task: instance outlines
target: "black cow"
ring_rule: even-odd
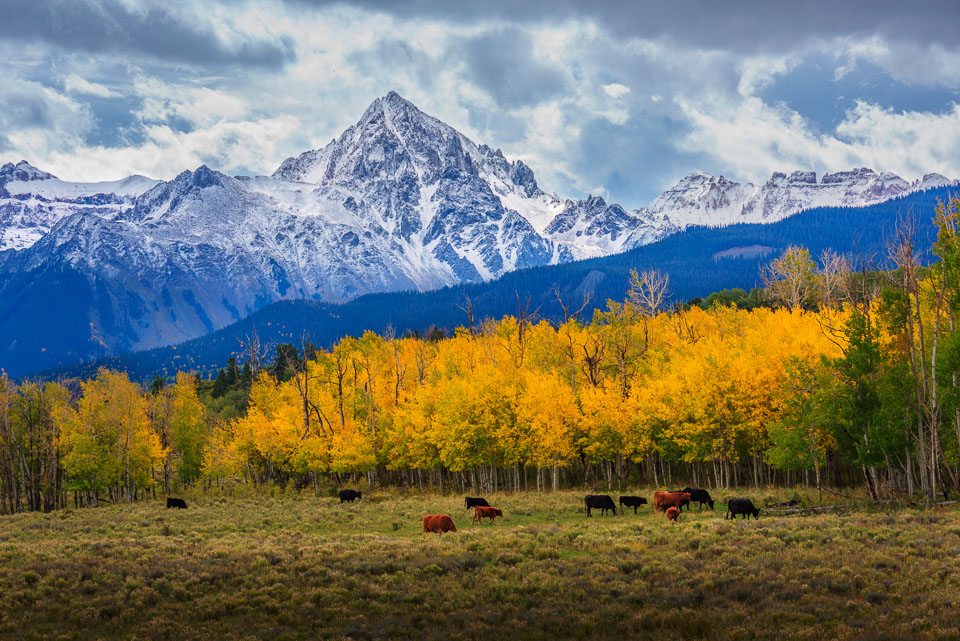
[[[691,505],[694,501],[699,503],[699,509],[702,510],[704,504],[707,504],[712,511],[714,508],[714,502],[707,491],[703,489],[686,487],[682,491],[691,495]]]
[[[490,507],[488,502],[484,498],[480,497],[465,497],[465,504],[467,510],[474,507]]]
[[[185,501],[181,498],[174,498],[168,497],[166,506],[168,509],[171,508],[187,509],[187,505]]]
[[[342,503],[345,501],[352,503],[355,499],[362,499],[362,492],[349,489],[344,489],[339,492],[340,503]]]
[[[758,520],[759,510],[754,505],[750,499],[742,498],[736,498],[728,500],[728,506],[727,513],[724,518],[736,518],[737,514],[742,514],[746,520],[752,514],[756,520]]]
[[[604,516],[607,510],[611,510],[615,516],[617,513],[616,506],[612,498],[608,495],[586,495],[585,501],[587,516],[591,517],[591,509],[601,509],[601,516]]]
[[[634,508],[635,514],[637,514],[637,508],[648,503],[648,502],[645,498],[636,496],[619,496],[619,504],[621,507],[621,514],[623,510],[623,506]]]

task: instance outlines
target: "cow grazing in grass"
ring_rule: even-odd
[[[172,508],[187,509],[187,505],[185,501],[181,498],[176,498],[168,497],[166,505],[167,509]]]
[[[648,503],[648,502],[644,497],[632,496],[619,496],[619,504],[621,507],[621,514],[623,511],[624,506],[634,508],[635,514],[637,513],[637,508]]]
[[[607,510],[611,510],[615,516],[617,513],[616,506],[612,498],[608,495],[586,495],[585,501],[587,516],[591,517],[591,509],[601,509],[601,516],[604,516]]]
[[[757,521],[758,520],[759,510],[754,505],[750,499],[742,498],[735,498],[728,501],[727,513],[724,518],[736,518],[737,515],[743,515],[746,520],[752,514]]]
[[[680,514],[680,510],[678,508],[670,506],[666,511],[666,516],[669,521],[678,522],[678,518]]]
[[[680,491],[684,493],[689,493],[691,497],[691,502],[699,502],[699,509],[702,510],[704,504],[707,504],[712,511],[714,508],[714,501],[706,490],[702,489],[687,487]]]
[[[349,489],[345,489],[339,491],[339,498],[341,503],[346,502],[352,502],[357,499],[362,499],[362,492]]]
[[[495,518],[503,516],[502,511],[498,508],[486,506],[474,506],[474,514],[472,522],[482,521],[483,518],[489,518],[490,523],[492,524]]]
[[[654,501],[654,511],[664,511],[671,506],[680,509],[689,504],[691,499],[691,494],[684,492],[677,492],[679,493],[658,491],[654,493],[653,497]]]
[[[490,507],[488,502],[484,498],[480,497],[465,497],[465,505],[466,509],[479,506],[484,507]]]
[[[426,515],[423,519],[423,525],[424,533],[433,532],[433,533],[456,532],[457,530],[451,518],[446,515]]]

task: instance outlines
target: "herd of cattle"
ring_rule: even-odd
[[[676,492],[657,491],[653,495],[654,512],[663,512],[669,521],[677,522],[683,508],[697,502],[701,511],[705,505],[714,510],[714,501],[706,490],[688,487]],[[490,523],[503,515],[501,510],[491,506],[483,497],[465,497],[465,508],[474,510],[472,523],[481,522],[483,518],[488,518]],[[759,519],[759,512],[750,499],[742,498],[728,499],[725,518],[735,518],[741,514],[745,520],[752,514],[755,519]],[[435,533],[456,532],[456,526],[450,516],[431,514],[423,517],[423,531]],[[603,517],[609,509],[616,516],[618,508],[610,495],[590,495],[585,496],[586,515],[590,518],[592,510],[599,509]],[[649,503],[646,498],[637,496],[619,496],[621,514],[625,508],[633,507],[635,515],[638,508]],[[361,497],[361,493],[353,490],[342,490],[339,495],[341,502],[350,502]]]
[[[679,491],[658,491],[653,493],[653,502],[654,512],[663,512],[669,521],[677,522],[683,508],[698,502],[700,511],[706,504],[712,511],[714,502],[707,490],[687,487]],[[465,505],[467,509],[474,508],[473,523],[480,522],[486,517],[492,525],[496,517],[503,517],[501,509],[493,507],[482,497],[465,497]],[[759,510],[748,498],[732,498],[727,501],[727,509],[725,519],[735,518],[741,514],[745,520],[752,514],[755,519],[759,519]],[[423,532],[441,533],[458,531],[450,515],[426,515],[423,519]],[[610,495],[590,495],[585,496],[586,516],[591,517],[591,511],[599,509],[603,517],[609,509],[616,516],[618,508]],[[637,496],[619,496],[621,515],[625,508],[633,508],[636,515],[638,508],[649,503],[646,498]],[[339,493],[340,503],[362,499],[362,492],[344,488]],[[188,506],[181,498],[167,498],[167,508],[174,507],[184,509]],[[795,499],[786,503],[773,506],[793,506],[799,502]]]
[[[664,512],[669,520],[676,521],[683,508],[698,502],[700,511],[705,504],[712,510],[715,504],[707,490],[687,487],[679,491],[658,491],[653,493],[653,506],[655,512]],[[759,511],[749,498],[733,498],[728,500],[725,518],[735,518],[741,514],[746,520],[752,514],[755,519],[759,519]],[[617,508],[612,497],[608,495],[587,495],[585,499],[586,513],[589,518],[593,509],[600,509],[603,517],[609,509],[616,516]],[[647,498],[636,496],[619,496],[621,514],[625,508],[633,507],[635,515],[639,507],[648,503]]]

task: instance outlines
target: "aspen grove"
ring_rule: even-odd
[[[655,271],[633,272],[627,297],[586,319],[569,303],[562,322],[549,323],[518,303],[518,315],[468,324],[447,338],[365,334],[344,338],[328,349],[283,345],[272,367],[249,357],[242,376],[232,361],[230,384],[244,392],[239,411],[227,411],[203,394],[211,382],[186,373],[144,389],[121,373],[101,369],[93,380],[18,384],[0,377],[0,495],[5,513],[138,499],[149,493],[241,483],[315,488],[362,474],[371,483],[488,492],[569,487],[619,488],[629,483],[718,487],[808,484],[819,488],[863,484],[872,497],[921,494],[929,500],[960,490],[960,332],[955,324],[960,301],[960,198],[937,208],[938,237],[930,260],[916,255],[912,227],[906,220],[888,240],[888,255],[872,266],[862,257],[827,254],[815,258],[794,246],[769,263],[765,276],[767,305],[669,305],[669,282]]]

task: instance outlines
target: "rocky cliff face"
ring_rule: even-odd
[[[16,164],[8,163],[0,167],[0,251],[7,249],[25,249],[41,238],[60,220],[74,214],[86,214],[108,219],[131,207],[136,197],[160,182],[140,176],[132,176],[119,181],[96,183],[73,183],[61,181],[52,175],[37,169],[24,160]]]

